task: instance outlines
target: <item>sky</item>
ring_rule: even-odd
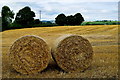
[[[118,1],[120,0],[8,0],[10,1],[6,0],[1,0],[0,3],[0,12],[2,9],[2,7],[6,5],[6,6],[10,7],[10,9],[14,11],[15,14],[21,9],[25,7],[25,6],[29,6],[30,7],[32,11],[34,11],[36,15],[35,19],[39,19],[39,12],[41,9],[41,20],[55,20],[55,18],[56,18],[58,14],[64,13],[66,16],[71,15],[75,15],[77,13],[81,13],[85,20],[85,21],[89,21],[104,20],[118,20]]]

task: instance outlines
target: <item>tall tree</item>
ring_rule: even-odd
[[[83,16],[79,13],[76,14],[73,16],[74,15],[66,16],[64,14],[60,14],[55,18],[56,20],[55,19],[56,24],[61,25],[66,25],[64,24],[69,25],[80,25],[84,20]]]
[[[84,20],[83,16],[79,13],[78,13],[74,15],[75,25],[80,25]]]
[[[63,14],[59,14],[55,19],[56,24],[61,25],[61,26],[65,25],[66,21],[66,16]]]
[[[14,20],[14,15],[13,10],[12,12],[8,6],[3,6],[2,9],[2,30],[5,30],[9,28],[10,24],[12,21],[13,18]]]
[[[67,17],[66,20],[67,18],[66,24],[69,25],[75,25],[75,21],[74,16],[70,15],[71,16],[67,16]]]
[[[29,26],[34,23],[34,21],[35,13],[32,11],[31,11],[30,7],[27,6],[22,9],[20,10],[19,11],[16,16],[15,21],[15,23],[25,26]]]

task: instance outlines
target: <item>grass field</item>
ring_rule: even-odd
[[[2,69],[2,77],[5,78],[117,78],[118,76],[118,25],[95,25],[93,26],[66,26],[48,27],[30,28],[22,29],[10,30],[2,32],[0,34],[2,34],[2,64],[3,62]],[[42,37],[47,41],[50,46],[52,46],[52,44],[56,38],[64,34],[74,34],[81,35],[86,38],[90,41],[93,47],[94,53],[93,60],[92,64],[86,71],[77,73],[67,73],[63,71],[60,69],[59,68],[51,58],[51,60],[47,68],[43,71],[33,75],[23,75],[17,72],[9,66],[9,49],[11,45],[14,41],[20,37],[27,35],[34,35]]]

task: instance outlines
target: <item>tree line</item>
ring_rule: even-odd
[[[40,23],[39,19],[34,19],[35,15],[36,14],[32,11],[31,11],[30,7],[27,6],[19,10],[17,14],[16,15],[15,20],[14,17],[15,13],[11,10],[10,9],[8,6],[3,6],[2,9],[2,15],[1,13],[2,17],[2,29],[3,31],[12,28],[10,27],[14,28],[18,28],[23,27],[21,28],[25,27],[29,27],[34,24],[39,24]],[[12,19],[14,19],[13,23],[12,20]]]
[[[55,23],[57,24],[47,23],[43,23],[38,19],[34,19],[35,15],[35,14],[31,9],[31,8],[27,6],[19,10],[16,14],[16,17],[15,14],[8,6],[3,6],[2,9],[2,15],[1,13],[2,17],[2,31],[10,29],[23,28],[29,28],[35,26],[35,27],[39,26],[37,27],[42,26],[48,26],[61,25],[59,26],[68,25],[80,25],[84,20],[84,19],[80,13],[78,13],[73,16],[74,15],[66,16],[63,14],[59,14],[55,19]],[[14,21],[11,20],[15,19],[14,20]]]
[[[55,19],[56,24],[63,26],[64,25],[80,25],[84,20],[83,16],[79,13],[77,13],[73,16],[74,15],[66,16],[64,15],[66,14],[59,14]]]

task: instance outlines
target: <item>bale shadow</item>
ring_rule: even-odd
[[[42,73],[50,71],[54,71],[63,72],[67,73],[59,67],[56,62],[52,60],[48,65],[47,68],[40,72]]]

